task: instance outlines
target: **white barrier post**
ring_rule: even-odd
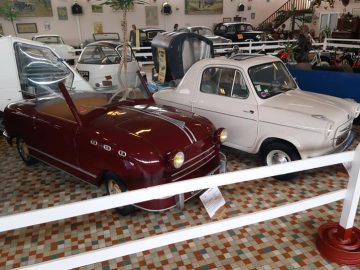
[[[349,172],[349,181],[347,187],[346,195],[344,200],[342,214],[341,213],[340,223],[331,222],[323,225],[319,228],[319,238],[317,242],[317,246],[323,257],[342,265],[360,265],[360,230],[354,226],[354,222],[357,211],[360,195],[360,146],[358,145],[355,151],[355,154]]]
[[[249,46],[249,53],[252,53],[252,42],[250,39]]]
[[[323,44],[323,50],[325,51],[327,48],[327,37],[325,37]]]

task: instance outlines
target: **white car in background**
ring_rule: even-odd
[[[51,48],[63,59],[68,63],[71,65],[75,65],[75,58],[76,56],[74,47],[71,46],[64,43],[63,39],[60,36],[56,35],[37,35],[32,38],[32,40],[33,40],[44,43]]]
[[[136,73],[141,70],[137,61],[130,45],[127,45],[127,53],[126,57],[127,65],[127,73],[124,72],[124,68],[120,69],[121,54],[122,47],[123,45],[118,42],[108,41],[99,41],[88,44],[83,50],[78,60],[76,67],[77,71],[93,86],[96,91],[107,91],[112,92],[124,87],[126,81],[128,87],[132,87],[138,84],[136,81],[138,77]]]
[[[270,165],[318,156],[334,152],[342,151],[351,145],[354,139],[352,128],[354,118],[358,117],[360,110],[360,105],[356,102],[329,96],[302,91],[297,85],[282,62],[278,58],[271,56],[236,56],[232,59],[220,58],[200,60],[189,69],[177,87],[162,90],[154,94],[154,98],[157,104],[171,106],[190,111],[205,117],[212,121],[216,127],[224,127],[228,132],[228,138],[224,145],[250,153],[260,153],[263,165]],[[278,176],[277,178],[291,179],[295,174]]]

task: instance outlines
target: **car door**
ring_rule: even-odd
[[[249,90],[248,83],[242,71],[236,68],[228,67],[221,67],[213,66],[204,69],[201,77],[200,88],[194,100],[193,107],[193,111],[198,114],[207,117],[214,123],[217,128],[224,127],[228,130],[228,139],[226,145],[243,150],[250,149],[254,144],[256,140],[258,132],[258,112],[256,100],[254,96]]]
[[[56,162],[59,162],[63,165],[72,167],[77,165],[77,153],[74,142],[75,137],[79,127],[76,121],[59,117],[48,113],[39,112],[34,119],[34,130],[36,134],[36,138],[34,138],[34,147],[37,151]]]

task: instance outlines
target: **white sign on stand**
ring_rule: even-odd
[[[225,201],[218,187],[214,187],[210,188],[201,195],[200,198],[210,218],[211,218],[215,215],[216,211],[224,205],[225,205]]]

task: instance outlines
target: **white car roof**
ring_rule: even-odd
[[[44,43],[32,40],[17,37],[9,36],[4,36],[1,40],[1,42],[5,42],[0,44],[0,45],[5,43],[9,43],[9,42],[13,44],[13,43],[17,42],[29,44],[44,47],[49,48],[48,46],[44,45]]]
[[[223,57],[213,58],[204,59],[195,63],[191,69],[194,68],[201,68],[208,65],[227,65],[240,66],[246,70],[254,66],[270,62],[278,61],[282,61],[280,59],[274,56],[268,55],[253,55],[255,56],[250,56],[243,58],[245,59],[239,60],[231,59]]]
[[[59,35],[51,34],[47,35],[37,35],[32,38],[46,37],[61,37]]]

